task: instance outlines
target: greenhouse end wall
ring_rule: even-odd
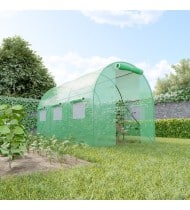
[[[154,115],[154,104],[151,90],[149,85],[141,70],[130,64],[125,62],[116,62],[101,70],[91,73],[73,81],[63,84],[62,86],[51,89],[42,97],[38,109],[38,132],[45,136],[49,137],[54,135],[58,139],[63,140],[69,138],[73,138],[77,141],[86,143],[93,146],[108,146],[123,142],[127,142],[135,139],[141,142],[153,142],[155,138]]]

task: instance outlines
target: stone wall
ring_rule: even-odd
[[[180,102],[164,103],[160,103],[155,105],[155,117],[156,119],[173,118],[190,118],[190,101],[185,101],[187,102]]]

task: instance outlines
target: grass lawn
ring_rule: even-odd
[[[77,148],[73,155],[92,162],[92,165],[61,170],[44,173],[36,173],[29,175],[25,175],[13,177],[9,177],[0,179],[0,199],[55,199],[97,199],[117,200],[150,199],[179,199],[190,199],[190,139],[181,139],[157,138],[155,143],[147,144],[133,143],[124,145],[120,145],[112,147],[96,148]]]

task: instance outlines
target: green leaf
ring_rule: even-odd
[[[18,111],[23,110],[23,106],[21,105],[14,105],[13,107],[12,105],[12,110]]]
[[[20,149],[18,148],[11,148],[11,153],[13,154],[17,153],[15,154],[19,154],[20,153]]]
[[[6,104],[2,104],[4,105],[0,105],[0,110],[4,110],[8,108],[8,105]]]
[[[3,125],[4,123],[3,119],[0,118],[0,125]]]
[[[23,133],[21,137],[21,135],[15,135],[13,139],[15,143],[16,142],[25,142],[26,140],[25,135]]]
[[[10,145],[14,148],[18,148],[20,144],[19,142],[14,142]]]
[[[14,113],[14,115],[13,115],[15,119],[19,119],[18,120],[22,119],[22,117],[20,113]]]
[[[26,152],[26,146],[24,145],[20,145],[19,149],[23,154],[24,152],[25,150]]]
[[[9,150],[8,149],[0,148],[0,152],[1,150],[2,155],[8,155],[9,154]]]
[[[5,110],[5,115],[7,116],[11,116],[12,115],[12,111],[11,108]]]
[[[24,134],[24,130],[19,126],[16,126],[14,130],[13,129],[13,133],[17,135],[21,135]]]
[[[10,121],[10,124],[13,125],[18,125],[18,120],[16,119],[14,119]]]
[[[5,134],[9,134],[10,132],[10,130],[8,126],[6,125],[2,125],[4,126],[0,126],[0,134],[5,135]]]
[[[10,145],[10,143],[3,143],[1,146],[2,149],[7,149]]]

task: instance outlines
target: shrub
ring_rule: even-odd
[[[154,97],[155,104],[160,103],[175,102],[185,101],[189,101],[190,99],[190,87],[186,87],[188,88],[183,89],[170,92],[164,94],[160,94],[160,95]]]
[[[4,96],[0,96],[0,105],[3,104],[15,105],[18,104],[22,105],[25,111],[25,115],[22,121],[23,124],[28,131],[32,131],[36,129],[37,123],[37,107],[39,102],[40,101],[35,99],[29,98],[17,98]]]
[[[190,138],[190,118],[185,118],[187,119],[164,119],[156,120],[155,124],[156,130],[156,136],[159,137],[166,137],[183,138]]]

